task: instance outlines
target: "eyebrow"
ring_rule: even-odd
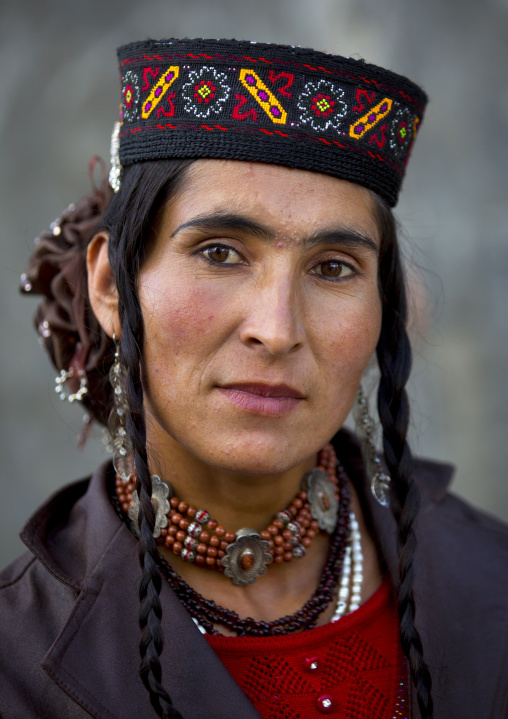
[[[267,226],[258,221],[242,215],[225,212],[217,212],[196,217],[178,226],[171,234],[171,238],[175,237],[179,232],[190,227],[196,228],[206,232],[218,232],[226,230],[238,231],[254,235],[267,242],[273,242],[275,238],[275,232]],[[310,249],[320,244],[331,245],[341,245],[352,249],[360,247],[378,254],[378,247],[375,241],[367,235],[354,229],[345,227],[323,229],[301,239],[304,249]]]

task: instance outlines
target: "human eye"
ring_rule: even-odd
[[[356,274],[355,268],[343,261],[335,259],[331,259],[316,264],[312,270],[314,274],[327,280],[339,280],[348,278]]]
[[[242,264],[242,259],[237,251],[230,246],[216,243],[201,249],[198,253],[212,264],[223,265],[233,265]]]

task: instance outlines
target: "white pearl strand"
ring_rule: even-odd
[[[354,612],[360,606],[361,598],[361,587],[363,580],[363,555],[361,547],[361,538],[359,525],[353,512],[350,512],[350,543],[346,548],[345,553],[342,574],[339,587],[338,599],[336,609],[331,621],[337,621],[346,613]]]
[[[338,599],[335,611],[331,621],[333,622],[338,621],[346,612],[347,608],[349,613],[355,611],[360,606],[361,596],[361,587],[363,580],[363,556],[361,546],[361,538],[359,525],[353,512],[350,512],[350,540],[345,552],[342,574],[339,586]],[[192,619],[201,633],[206,634],[206,629],[193,617]]]

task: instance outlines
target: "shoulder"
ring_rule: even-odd
[[[476,508],[450,491],[449,487],[454,471],[453,466],[428,460],[418,459],[415,463],[415,474],[420,490],[422,501],[418,522],[422,539],[431,538],[440,543],[441,549],[447,551],[461,551],[464,555],[467,549],[469,564],[485,554],[489,550],[495,553],[489,558],[493,562],[499,561],[508,563],[508,525],[488,513]]]

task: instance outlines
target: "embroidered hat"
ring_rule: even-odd
[[[116,191],[120,187],[121,167],[148,160],[171,158],[217,158],[264,162],[320,172],[355,182],[376,192],[392,206],[396,204],[406,165],[427,101],[424,91],[406,78],[362,61],[296,47],[228,40],[149,40],[121,46],[118,51],[122,86],[120,121],[113,136],[111,184]]]

